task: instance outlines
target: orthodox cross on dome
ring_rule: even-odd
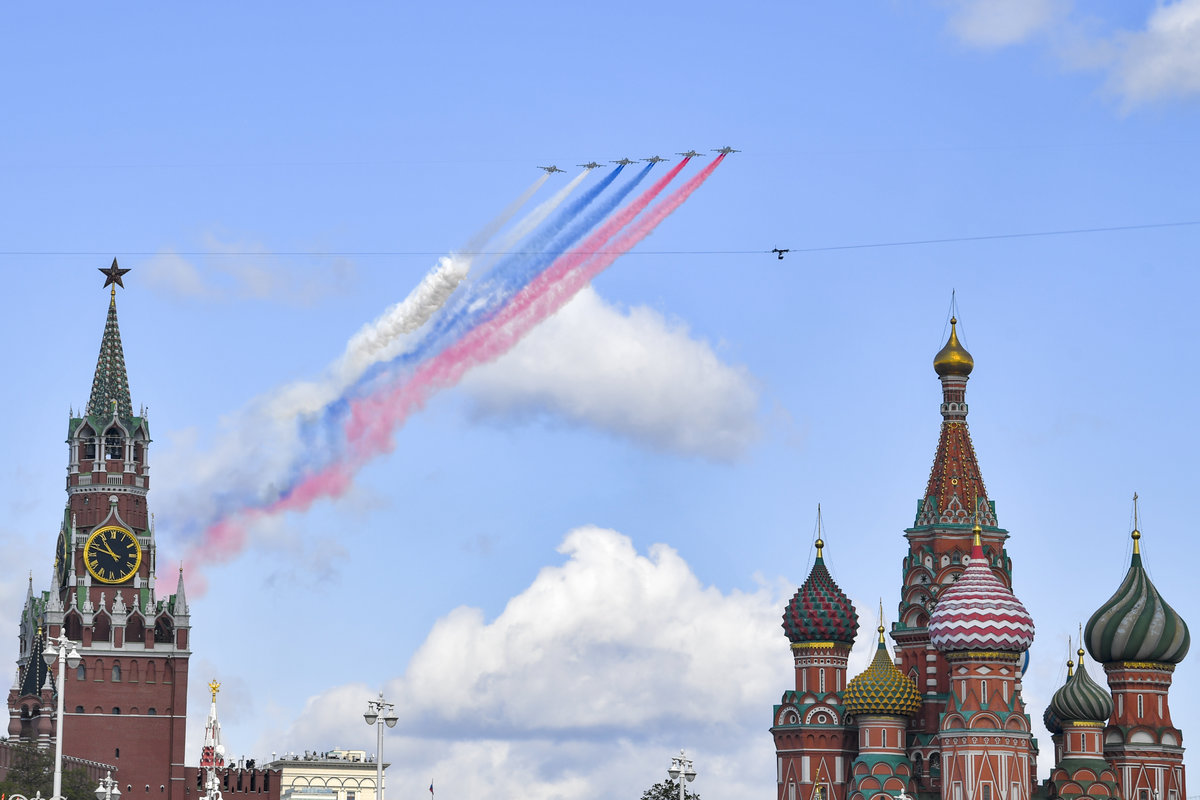
[[[215,702],[216,696],[219,692],[221,685],[218,681],[213,680],[208,684],[211,694],[212,698],[212,702],[216,703]]]

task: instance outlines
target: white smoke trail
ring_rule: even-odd
[[[341,357],[331,367],[332,382],[330,399],[355,380],[372,364],[392,358],[398,353],[397,340],[423,326],[436,311],[443,306],[469,272],[478,252],[528,201],[550,177],[548,173],[542,175],[486,225],[470,238],[462,250],[441,258],[438,263],[410,293],[405,299],[391,306],[378,318],[365,326],[350,339]],[[541,210],[540,206],[518,223],[518,228]]]
[[[480,261],[481,270],[489,268],[503,254],[508,252],[542,223],[553,211],[557,209],[592,170],[585,169],[554,195],[533,209],[499,240],[492,252],[485,255]]]

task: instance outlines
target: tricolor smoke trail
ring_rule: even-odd
[[[443,306],[457,287],[467,276],[478,252],[500,231],[548,180],[550,174],[543,174],[486,225],[470,238],[461,251],[442,257],[437,264],[404,300],[390,307],[382,315],[351,338],[343,355],[335,365],[333,371],[339,390],[346,384],[358,379],[366,368],[379,359],[391,357],[390,348],[398,337],[411,333],[425,324],[435,312]],[[517,226],[536,225],[564,201],[582,179],[581,175],[525,217]]]
[[[651,205],[689,161],[685,159],[625,207],[618,210],[578,246],[553,259],[501,305],[465,331],[458,331],[445,346],[414,364],[401,357],[393,370],[379,375],[368,393],[346,398],[338,458],[308,473],[271,503],[240,510],[209,526],[191,547],[185,560],[190,564],[224,562],[236,556],[245,546],[248,526],[258,520],[284,512],[307,510],[317,499],[338,497],[348,489],[357,473],[369,460],[392,449],[395,432],[438,391],[455,385],[469,369],[500,357],[518,343],[529,331],[560,309],[597,275],[649,235],[699,187],[724,160],[723,155],[657,203]]]

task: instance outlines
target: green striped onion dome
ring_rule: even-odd
[[[833,642],[853,644],[858,628],[858,616],[853,604],[834,581],[823,561],[823,540],[817,539],[817,558],[808,577],[789,602],[784,612],[782,625],[789,640],[794,644],[813,642]]]
[[[1052,704],[1045,709],[1043,716],[1043,721],[1046,728],[1052,736],[1061,734],[1063,729],[1061,720],[1055,715]]]
[[[1068,677],[1066,683],[1053,695],[1048,712],[1052,712],[1058,719],[1069,722],[1074,721],[1104,722],[1108,720],[1113,710],[1113,702],[1110,693],[1094,681],[1087,673],[1084,663],[1084,652],[1081,648],[1078,652],[1079,660],[1078,669]]]
[[[850,681],[844,693],[843,700],[846,713],[854,715],[870,714],[909,717],[916,713],[921,705],[921,697],[912,679],[900,672],[889,655],[883,640],[883,627],[878,629],[880,639],[874,659],[865,671]]]
[[[1185,621],[1162,598],[1144,570],[1138,544],[1140,533],[1135,529],[1132,533],[1134,548],[1131,565],[1124,580],[1114,595],[1092,615],[1085,628],[1084,639],[1088,651],[1095,660],[1102,663],[1132,661],[1177,664],[1183,660],[1190,648],[1190,635]]]

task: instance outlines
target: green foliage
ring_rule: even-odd
[[[6,796],[18,794],[33,798],[38,791],[43,798],[51,798],[53,790],[54,755],[51,750],[44,751],[29,743],[8,743],[12,754],[12,762],[6,778],[0,782],[0,793]],[[70,800],[92,800],[94,789],[84,771],[79,769],[63,769],[62,795]]]
[[[679,800],[679,785],[677,781],[665,780],[653,785],[643,793],[641,800]],[[700,800],[699,795],[688,790],[685,783],[684,790],[684,800]]]

